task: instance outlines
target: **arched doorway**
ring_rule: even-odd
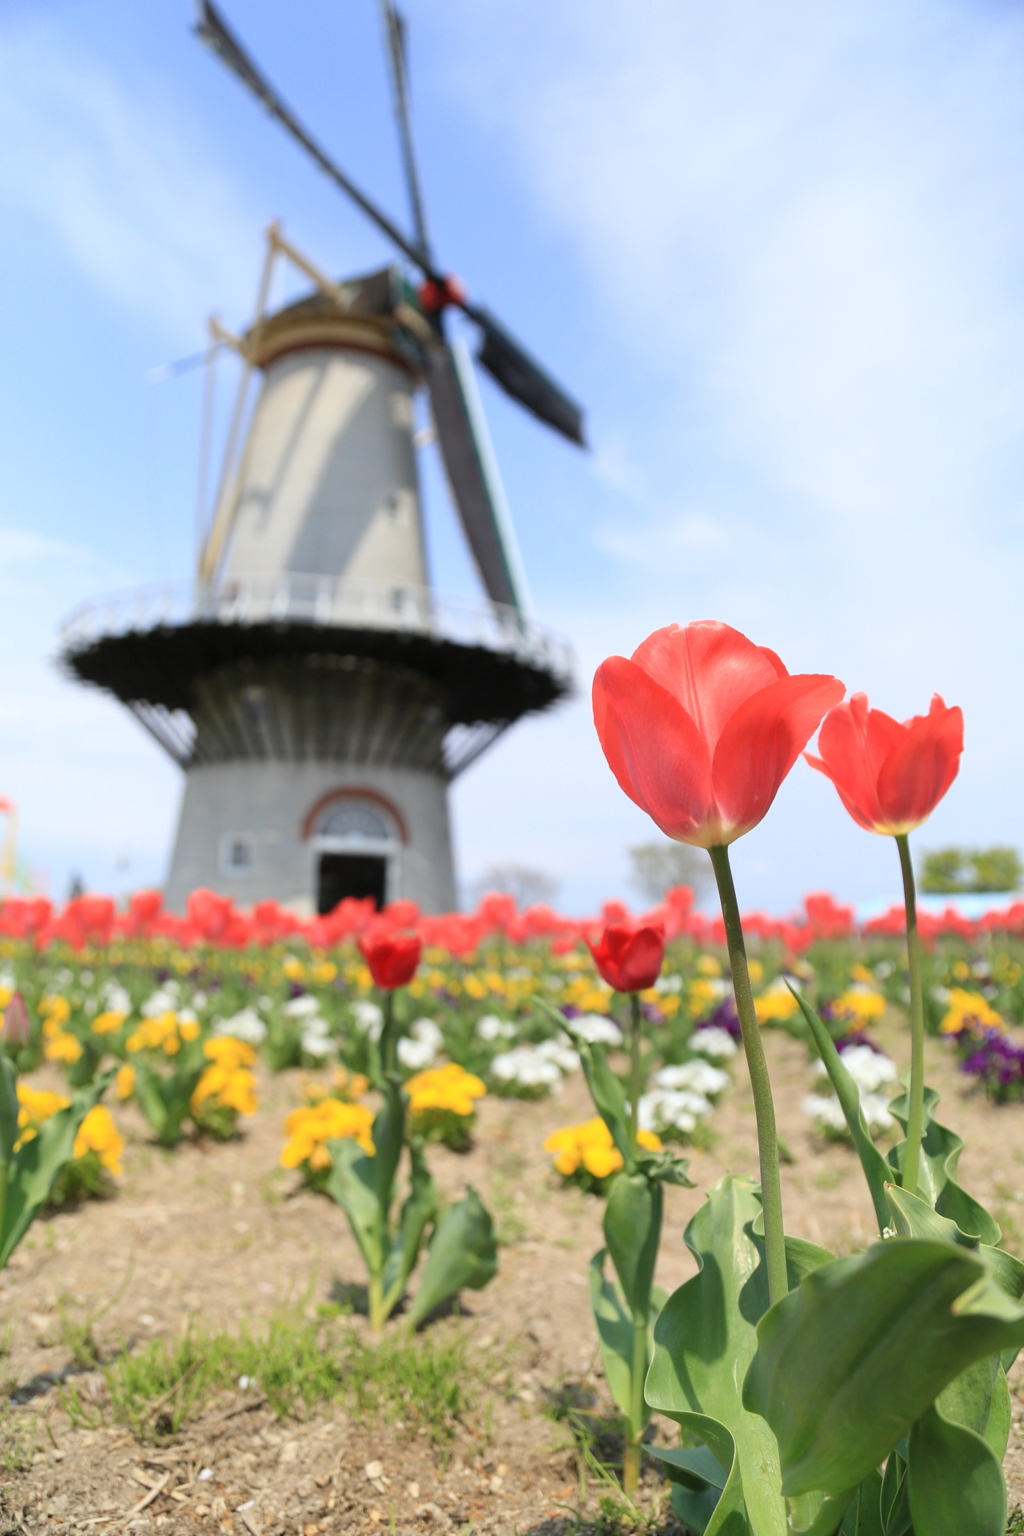
[[[339,791],[315,808],[310,820],[315,859],[317,910],[321,915],[330,912],[345,897],[363,898],[372,897],[378,910],[388,902],[395,883],[395,866],[403,839],[400,818],[381,797],[358,791]]]

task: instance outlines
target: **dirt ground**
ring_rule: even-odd
[[[8,1411],[5,1434],[34,1433],[36,1448],[29,1471],[0,1474],[0,1531],[96,1529],[133,1532],[221,1530],[243,1536],[311,1536],[376,1529],[556,1533],[572,1528],[580,1485],[568,1432],[544,1410],[561,1383],[586,1378],[600,1387],[586,1283],[587,1260],[600,1243],[601,1202],[559,1184],[541,1147],[549,1130],[593,1113],[578,1074],[555,1099],[533,1104],[488,1098],[482,1106],[474,1148],[465,1156],[434,1148],[431,1162],[444,1192],[455,1196],[471,1181],[494,1212],[504,1239],[498,1276],[486,1290],[465,1297],[468,1325],[482,1349],[500,1342],[511,1350],[514,1389],[492,1392],[477,1423],[460,1426],[447,1466],[422,1433],[360,1424],[334,1408],[304,1423],[281,1421],[244,1390],[218,1398],[166,1451],[140,1446],[124,1428],[72,1429],[53,1388]],[[341,1211],[278,1167],[284,1115],[299,1100],[301,1073],[262,1079],[260,1111],[240,1142],[184,1146],[167,1155],[150,1145],[142,1122],[118,1113],[128,1139],[123,1183],[115,1200],[88,1203],[37,1224],[0,1278],[0,1320],[9,1344],[3,1370],[10,1389],[68,1365],[68,1346],[60,1344],[61,1313],[84,1321],[106,1307],[94,1330],[104,1349],[182,1331],[195,1318],[208,1328],[256,1322],[309,1291],[310,1305],[328,1300],[335,1283],[361,1281],[361,1263]],[[787,1229],[844,1254],[872,1238],[872,1210],[856,1158],[845,1146],[816,1139],[799,1106],[814,1084],[806,1052],[786,1035],[766,1034],[781,1134],[793,1159],[783,1170]],[[962,1180],[998,1216],[1011,1249],[1024,1247],[1024,1106],[995,1107],[967,1092],[949,1047],[929,1041],[929,1080],[942,1094],[940,1118],[966,1138]],[[695,1271],[681,1232],[708,1188],[725,1171],[756,1174],[754,1116],[745,1069],[737,1057],[734,1080],[711,1121],[715,1142],[708,1151],[691,1150],[692,1190],[669,1188],[658,1281],[670,1291]],[[1006,1465],[1011,1507],[1024,1501],[1024,1408],[1020,1368],[1014,1368],[1014,1426]],[[907,1042],[883,1024],[877,1036],[904,1069]],[[87,1399],[103,1380],[87,1375],[76,1379]]]

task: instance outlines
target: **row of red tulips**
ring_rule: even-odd
[[[79,896],[58,909],[45,897],[11,897],[0,903],[0,937],[30,940],[39,949],[64,942],[76,949],[107,946],[125,939],[164,939],[183,946],[252,947],[297,940],[322,949],[353,941],[378,919],[371,902],[346,898],[330,915],[305,920],[273,900],[259,902],[249,911],[241,911],[230,898],[201,888],[190,895],[184,916],[165,910],[158,890],[136,892],[121,910],[112,898],[100,895]],[[393,929],[418,931],[424,943],[458,956],[471,954],[484,941],[501,936],[516,945],[545,938],[558,953],[595,938],[607,924],[635,921],[625,903],[608,900],[596,917],[576,919],[539,904],[520,911],[511,896],[491,894],[470,914],[425,915],[410,901],[393,902],[381,916]],[[854,909],[825,892],[806,895],[799,915],[778,918],[756,911],[742,915],[747,937],[780,944],[787,953],[800,956],[815,942],[855,937],[900,937],[905,931],[904,907],[899,905],[860,925]],[[679,886],[638,920],[661,924],[667,942],[684,936],[698,947],[726,944],[724,920],[694,909],[692,890]],[[950,905],[940,916],[920,911],[917,921],[923,942],[954,936],[972,943],[988,932],[1024,936],[1024,899],[970,920]]]

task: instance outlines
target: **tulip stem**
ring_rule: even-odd
[[[384,993],[384,1019],[382,1033],[383,1050],[382,1054],[385,1077],[397,1072],[397,1042],[395,1036],[394,1005],[394,989],[387,989]]]
[[[639,995],[635,992],[630,994],[631,1010],[631,1078],[630,1101],[630,1148],[632,1156],[635,1160],[638,1147],[639,1115],[639,1103],[642,1085],[641,1074],[641,1016]]]
[[[911,1068],[906,1136],[902,1173],[903,1187],[915,1193],[918,1185],[921,1145],[924,1128],[924,1013],[921,971],[920,939],[917,920],[915,883],[908,834],[896,834],[904,887],[910,997],[911,1031]]]
[[[769,1300],[772,1306],[787,1294],[788,1288],[777,1128],[770,1079],[751,989],[743,933],[727,846],[719,845],[708,849],[717,880],[731,968],[734,993],[754,1100],[759,1156]]]

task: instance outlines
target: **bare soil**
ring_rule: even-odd
[[[486,1290],[464,1296],[463,1320],[482,1352],[507,1346],[512,1380],[476,1387],[477,1409],[458,1430],[448,1458],[410,1427],[368,1425],[333,1407],[305,1422],[278,1421],[251,1391],[222,1395],[165,1450],[141,1446],[125,1428],[73,1429],[53,1388],[10,1410],[3,1430],[8,1444],[35,1439],[29,1470],[0,1473],[0,1530],[224,1531],[243,1536],[304,1536],[376,1529],[556,1533],[574,1528],[582,1480],[570,1436],[550,1415],[550,1402],[567,1381],[601,1386],[586,1285],[586,1263],[600,1244],[601,1201],[560,1185],[541,1146],[550,1129],[593,1114],[579,1075],[554,1099],[533,1104],[489,1098],[482,1104],[473,1150],[463,1156],[433,1148],[432,1165],[446,1195],[473,1183],[494,1211],[505,1242],[498,1276]],[[60,1317],[94,1321],[95,1336],[107,1351],[184,1330],[195,1319],[208,1328],[254,1326],[282,1305],[317,1307],[341,1283],[362,1281],[361,1262],[341,1211],[278,1167],[284,1115],[300,1099],[302,1073],[288,1073],[261,1080],[261,1109],[241,1140],[223,1145],[186,1143],[170,1154],[157,1150],[131,1112],[117,1112],[126,1137],[125,1176],[115,1199],[89,1202],[37,1224],[0,1278],[0,1314],[9,1344],[3,1371],[11,1389],[69,1364]],[[814,1082],[805,1049],[782,1033],[765,1034],[781,1132],[793,1161],[782,1170],[788,1230],[842,1253],[862,1248],[873,1236],[872,1209],[856,1158],[846,1146],[817,1139],[799,1106]],[[1024,1106],[997,1108],[967,1091],[949,1047],[929,1040],[929,1079],[942,1094],[940,1118],[966,1139],[961,1179],[997,1215],[1011,1250],[1024,1242]],[[734,1080],[711,1121],[715,1144],[707,1151],[691,1149],[692,1190],[669,1189],[658,1281],[670,1291],[695,1271],[681,1234],[708,1186],[727,1171],[757,1175],[753,1107],[744,1065],[736,1058]],[[1024,1433],[1020,1367],[1014,1367],[1014,1428],[1006,1464],[1011,1506],[1024,1502]],[[886,1020],[878,1038],[904,1068],[907,1042]],[[664,1486],[649,1468],[644,1503],[653,1510],[664,1497]],[[82,1395],[101,1394],[101,1374],[77,1377]],[[596,1490],[591,1478],[584,1505],[593,1510]]]

